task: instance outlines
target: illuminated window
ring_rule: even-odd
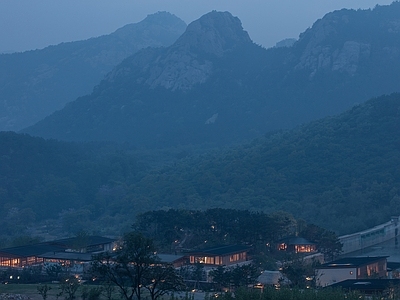
[[[230,258],[230,262],[238,261],[239,259],[239,254],[233,254],[235,255],[231,255]]]
[[[286,250],[287,250],[287,244],[286,243],[283,243],[279,244],[279,245],[278,249],[283,251]]]

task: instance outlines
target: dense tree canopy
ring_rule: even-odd
[[[147,175],[130,191],[135,199],[157,199],[158,206],[197,209],[219,207],[270,212],[280,210],[291,212],[295,216],[329,229],[345,233],[367,228],[387,221],[391,215],[400,213],[399,199],[400,179],[397,167],[400,162],[399,116],[400,102],[400,94],[395,94],[370,100],[336,117],[330,117],[301,126],[295,130],[272,133],[249,144],[187,160]]]
[[[287,211],[295,217],[339,233],[349,233],[385,222],[393,215],[400,214],[400,179],[397,167],[400,163],[400,147],[399,128],[400,94],[395,94],[373,99],[338,116],[324,119],[304,125],[294,130],[271,133],[248,144],[204,153],[204,148],[186,147],[177,147],[166,150],[131,149],[127,144],[117,146],[110,144],[73,144],[41,139],[9,132],[0,132],[0,233],[4,244],[10,236],[32,235],[27,227],[51,219],[58,221],[46,224],[46,229],[59,228],[65,233],[74,234],[83,229],[98,233],[127,231],[137,215],[146,211],[175,209],[202,210],[217,208],[266,212]],[[250,229],[256,221],[257,216],[248,223]],[[206,220],[198,218],[199,224],[203,224]],[[220,219],[228,218],[221,213]],[[192,215],[182,219],[197,217]]]

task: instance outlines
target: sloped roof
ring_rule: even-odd
[[[389,256],[377,256],[375,257],[348,257],[340,259],[327,263],[321,265],[318,269],[335,268],[352,268],[361,266],[376,262],[385,259]]]

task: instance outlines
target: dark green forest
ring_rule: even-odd
[[[59,234],[73,234],[81,230],[102,234],[116,234],[131,227],[138,214],[153,210],[184,209],[206,210],[212,208],[222,208],[265,212],[286,211],[294,216],[341,234],[357,231],[387,221],[391,215],[399,214],[400,202],[399,192],[400,178],[398,171],[400,156],[399,120],[400,94],[392,94],[367,101],[338,116],[325,118],[299,127],[293,130],[273,132],[248,144],[225,149],[206,150],[195,147],[178,147],[160,150],[135,149],[127,144],[95,143],[80,144],[47,140],[9,132],[1,132],[0,137],[0,214],[2,240],[10,242],[12,238],[24,236],[30,237],[53,230]]]
[[[400,160],[399,151],[399,120],[400,94],[394,94],[370,100],[336,117],[330,117],[301,126],[294,130],[275,132],[246,145],[223,152],[217,152],[184,161],[151,173],[144,178],[130,190],[136,199],[157,199],[160,206],[198,209],[216,207],[265,211],[283,210],[341,233],[348,233],[369,227],[388,220],[391,215],[399,214],[399,179],[398,168]]]
[[[90,223],[101,216],[114,214],[114,210],[109,208],[114,205],[120,205],[129,183],[137,181],[141,173],[146,169],[145,165],[132,156],[123,153],[122,149],[117,150],[114,146],[105,144],[89,144],[81,145],[41,139],[9,132],[0,132],[0,202],[1,206],[0,215],[0,232],[5,242],[9,238],[24,235],[31,236],[30,227],[36,224],[46,225],[42,221],[51,219],[58,220],[62,223],[51,225],[61,228],[66,233],[76,232],[85,228],[92,228]],[[110,195],[105,203],[105,195]]]
[[[304,221],[300,219],[295,219],[291,214],[280,211],[268,214],[263,212],[252,212],[248,210],[243,210],[215,208],[204,210],[181,210],[171,209],[167,211],[163,210],[149,211],[138,215],[132,226],[134,230],[151,238],[156,244],[159,250],[169,253],[179,253],[194,249],[208,248],[215,246],[240,244],[251,246],[250,254],[261,268],[276,268],[276,264],[267,259],[273,257],[282,259],[293,258],[290,254],[279,253],[277,245],[281,239],[289,237],[299,236],[315,243],[319,252],[324,254],[326,259],[332,259],[340,253],[342,246],[334,232]]]

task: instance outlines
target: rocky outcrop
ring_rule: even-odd
[[[343,10],[339,12],[329,14],[322,19],[317,21],[312,28],[305,32],[300,40],[307,45],[302,52],[299,63],[297,64],[296,69],[306,69],[310,70],[310,79],[321,69],[326,70],[343,72],[353,76],[357,71],[359,64],[369,59],[371,52],[371,43],[357,40],[345,40],[340,36],[342,28],[346,26],[350,21],[351,17],[347,14],[352,11]]]
[[[359,65],[361,61],[369,59],[371,51],[370,52],[371,45],[369,44],[360,43],[355,41],[348,41],[344,43],[344,44],[338,55],[334,59],[332,66],[332,71],[337,71],[346,72],[351,75],[355,74]]]
[[[221,57],[226,52],[239,45],[245,43],[252,43],[251,39],[246,31],[244,31],[240,21],[237,17],[233,17],[229,12],[221,12],[213,11],[203,16],[199,19],[189,24],[185,32],[177,41],[173,46],[173,48],[181,48],[199,53],[205,53]]]
[[[204,83],[213,72],[213,59],[221,57],[227,52],[244,43],[252,43],[252,42],[247,32],[243,30],[240,20],[236,17],[234,17],[228,12],[219,12],[213,11],[203,16],[199,19],[189,24],[186,30],[178,40],[163,53],[151,53],[147,49],[138,54],[130,61],[129,66],[123,65],[116,69],[108,76],[108,80],[115,81],[115,76],[126,70],[134,70],[142,75],[136,79],[136,83],[144,83],[153,88],[162,87],[172,91],[179,90],[189,90],[195,85]]]
[[[321,45],[317,46],[310,51],[304,54],[296,68],[299,69],[307,69],[311,70],[310,77],[312,78],[318,70],[322,69],[334,71],[344,72],[350,75],[354,75],[356,72],[360,63],[369,59],[371,51],[370,52],[371,45],[354,41],[346,41],[340,49],[335,49],[330,46],[323,46]]]

